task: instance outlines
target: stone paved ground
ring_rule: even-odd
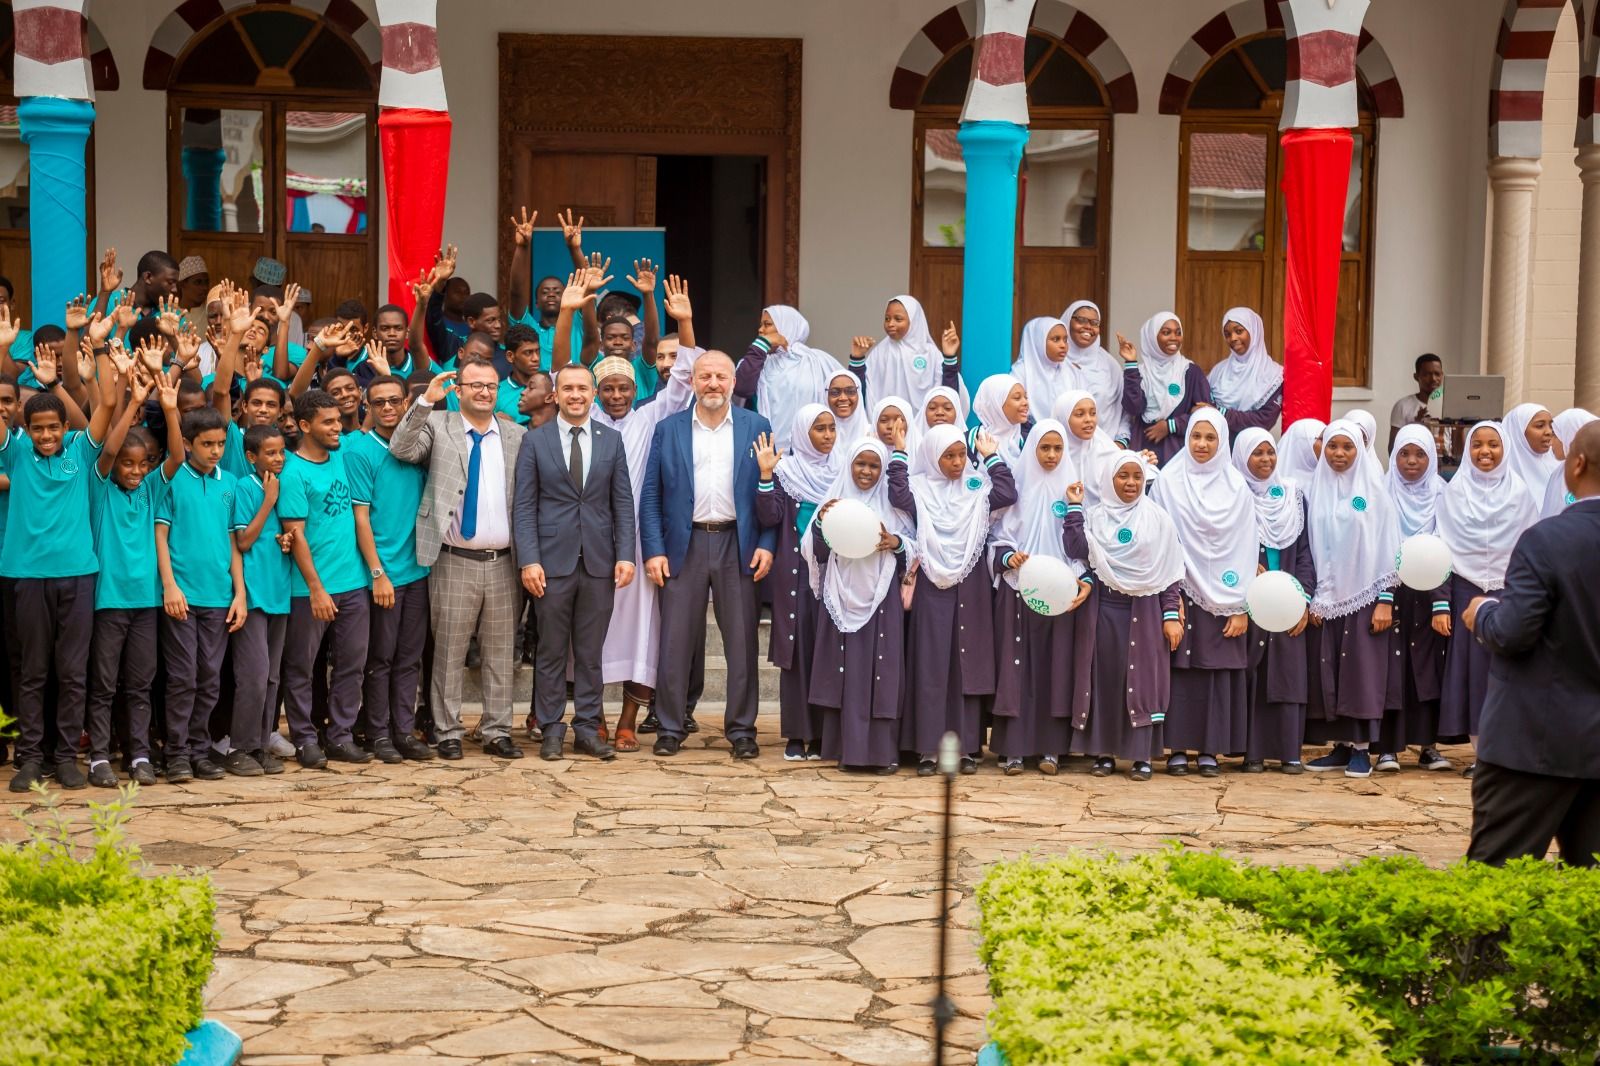
[[[887,780],[783,761],[770,747],[758,763],[732,763],[721,738],[705,731],[671,761],[635,754],[605,766],[589,761],[495,763],[472,750],[465,762],[298,771],[273,779],[151,788],[140,797],[130,831],[153,864],[210,868],[218,891],[222,940],[207,1009],[245,1036],[246,1063],[357,1066],[426,1063],[853,1062],[880,1065],[929,1062],[940,784],[905,771]],[[958,1062],[972,1062],[988,1000],[973,948],[971,886],[992,860],[1077,847],[1149,851],[1168,838],[1274,861],[1331,865],[1350,857],[1405,850],[1442,865],[1464,851],[1470,814],[1467,782],[1456,773],[1407,772],[1357,783],[1340,777],[1225,774],[1221,779],[1092,779],[1079,765],[1060,777],[1002,777],[991,763],[958,784],[959,905],[950,958]],[[72,793],[67,810],[104,796]]]

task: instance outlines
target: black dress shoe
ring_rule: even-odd
[[[436,757],[433,749],[412,735],[406,735],[393,738],[393,745],[403,759],[415,761],[430,761]]]
[[[296,748],[296,760],[303,769],[322,769],[326,767],[328,760],[321,747],[315,741]],[[169,782],[171,779],[171,775],[169,770]]]
[[[382,763],[391,765],[402,763],[404,758],[393,741],[388,737],[377,737],[368,746],[368,751]]]
[[[189,761],[186,756],[172,756],[166,759],[165,775],[169,784],[177,784],[188,783],[194,779],[194,773]]]
[[[635,733],[640,735],[656,733],[659,728],[659,721],[654,711],[648,711],[644,720],[637,725]]]
[[[573,748],[575,753],[584,754],[603,761],[614,759],[617,752],[611,744],[596,737],[588,738],[578,736],[574,738]]]
[[[28,760],[20,764],[15,775],[8,784],[9,791],[15,793],[27,793],[34,784],[42,780],[42,763],[37,760]]]
[[[148,761],[140,761],[134,763],[129,771],[131,780],[141,786],[152,786],[156,784],[156,775],[152,764]]]
[[[373,755],[350,742],[335,742],[328,745],[326,753],[330,760],[356,764],[364,764],[372,761]]]
[[[76,790],[85,788],[87,784],[87,779],[83,770],[75,760],[57,762],[56,771],[57,783],[62,789]]]
[[[675,756],[680,750],[680,741],[674,737],[661,735],[656,739],[652,751],[655,756]]]
[[[252,758],[260,768],[264,775],[275,775],[284,773],[284,766],[279,758],[266,749],[259,749],[250,753]]]
[[[243,777],[263,776],[264,771],[260,764],[248,753],[241,750],[231,751],[224,757],[222,765],[224,770],[228,773]]]
[[[459,760],[463,758],[462,745],[460,739],[449,739],[438,742],[437,751],[439,757],[446,760]]]
[[[484,753],[493,757],[511,760],[524,758],[524,751],[512,741],[509,736],[487,741],[482,745]]]
[[[196,779],[205,781],[220,780],[225,777],[226,773],[218,763],[205,756],[199,756],[192,761],[193,772]]]
[[[547,761],[558,761],[563,759],[563,748],[564,734],[552,730],[543,735],[540,748],[540,759]]]
[[[691,734],[698,732],[700,727],[696,721],[692,712],[685,714],[685,732]]]
[[[752,760],[758,758],[760,754],[759,746],[753,738],[743,737],[733,740],[732,745],[732,758],[742,760]]]

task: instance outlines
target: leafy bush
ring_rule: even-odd
[[[1218,855],[1171,850],[1163,858],[1175,882],[1193,893],[1248,908],[1275,926],[1304,937],[1334,961],[1360,989],[1360,1001],[1389,1024],[1389,1057],[1395,1062],[1481,1062],[1493,1057],[1492,1044],[1520,1043],[1524,1054],[1571,1063],[1591,1063],[1600,1049],[1600,872],[1525,859],[1500,868],[1464,862],[1447,869],[1432,869],[1412,857],[1372,858],[1331,871],[1245,865]]]
[[[995,1005],[988,1018],[991,1036],[1013,1066],[1146,1062],[1338,1064],[1342,1066],[1373,1066],[1383,1062],[1376,1017],[1340,982],[1338,969],[1300,938],[1268,928],[1258,917],[1214,899],[1199,898],[1175,886],[1158,859],[1117,860],[1077,856],[1041,863],[1024,860],[996,865],[979,885],[983,961],[988,966]]]
[[[89,1062],[137,1066],[170,1066],[184,1056],[186,1032],[202,1019],[202,993],[211,971],[215,944],[213,896],[209,882],[201,878],[141,877],[137,849],[123,840],[123,828],[136,786],[129,786],[118,802],[92,806],[95,842],[91,853],[80,858],[71,844],[71,827],[50,800],[48,827],[28,823],[30,840],[0,848],[0,1062],[60,1066]]]

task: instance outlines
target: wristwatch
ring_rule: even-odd
[[[375,581],[386,576],[385,570],[381,567],[377,567],[370,570],[371,579]]]

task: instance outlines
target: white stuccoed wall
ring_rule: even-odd
[[[1526,399],[1559,411],[1572,405],[1577,333],[1577,263],[1581,230],[1582,190],[1573,137],[1576,122],[1579,60],[1576,19],[1571,6],[1563,7],[1547,71],[1544,96],[1542,173],[1536,191],[1531,279],[1529,365],[1526,372]]]
[[[800,302],[813,324],[813,343],[842,352],[851,333],[880,332],[883,301],[905,287],[909,269],[911,114],[887,107],[888,84],[900,53],[923,23],[944,8],[949,0],[584,0],[440,0],[440,44],[455,133],[445,236],[462,247],[462,274],[488,288],[498,239],[497,33],[567,32],[799,37],[804,45]],[[1340,391],[1337,407],[1368,406],[1383,421],[1393,400],[1409,389],[1411,361],[1421,350],[1439,351],[1453,370],[1476,369],[1481,346],[1487,91],[1502,0],[1379,0],[1368,13],[1367,26],[1385,46],[1405,92],[1406,117],[1379,124],[1372,388]],[[1112,327],[1129,334],[1147,316],[1174,303],[1178,119],[1157,113],[1160,87],[1173,57],[1191,33],[1228,5],[1222,0],[1080,0],[1126,52],[1137,77],[1140,112],[1116,117],[1111,262]],[[98,100],[98,242],[116,245],[130,257],[165,242],[165,100],[139,87],[145,47],[172,0],[97,0],[92,13],[116,54],[124,87]]]

